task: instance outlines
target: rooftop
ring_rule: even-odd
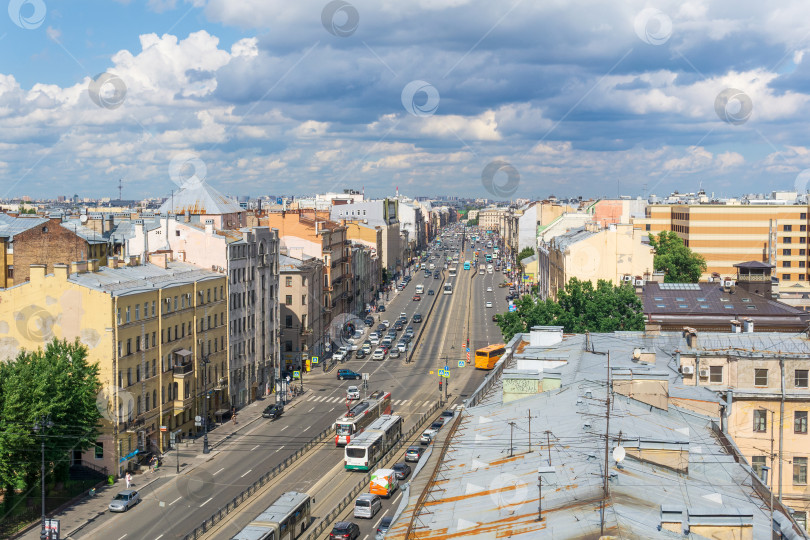
[[[245,211],[236,202],[218,191],[209,184],[203,181],[190,183],[182,188],[167,199],[161,206],[159,210],[160,214],[184,214],[188,211],[192,215],[215,215],[239,213]]]
[[[209,271],[187,263],[174,261],[168,263],[168,268],[165,269],[153,264],[149,264],[116,268],[102,267],[96,272],[91,272],[71,274],[68,278],[70,282],[99,291],[109,293],[113,296],[122,296],[144,292],[151,290],[193,283],[201,280],[223,278],[221,274]]]

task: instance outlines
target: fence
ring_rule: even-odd
[[[275,478],[306,453],[314,446],[321,443],[324,439],[328,438],[333,431],[333,427],[330,426],[274,468],[262,476],[251,485],[205,520],[190,533],[184,536],[184,540],[196,539],[209,530],[242,504],[259,489]]]
[[[355,498],[365,487],[370,482],[371,472],[363,474],[362,480],[335,506],[307,536],[307,540],[315,540],[326,531],[340,514],[353,502]],[[418,420],[407,433],[403,435],[397,443],[384,455],[380,459],[380,463],[389,458],[394,454],[404,445],[406,440],[410,439],[421,427],[427,418],[437,411],[440,405],[439,402],[435,402],[429,410],[421,415]]]

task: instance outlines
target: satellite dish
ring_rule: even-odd
[[[620,446],[618,446],[613,450],[612,454],[614,459],[617,463],[619,463],[625,459],[626,453],[624,448]]]
[[[633,351],[633,355],[632,357],[637,360],[640,358],[641,354],[641,349],[637,348],[636,347]]]
[[[80,217],[80,221],[81,223],[85,223],[88,221],[88,217],[86,214],[82,214]]]

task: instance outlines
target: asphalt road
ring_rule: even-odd
[[[337,381],[335,369],[327,375],[317,370],[304,376],[304,385],[310,391],[297,406],[275,421],[259,421],[248,431],[223,444],[211,454],[206,464],[176,478],[161,479],[142,491],[143,502],[125,514],[105,514],[81,531],[75,538],[144,539],[181,538],[230,501],[262,475],[283,461],[324,429],[329,428],[345,410],[345,388],[362,381]],[[339,366],[370,375],[369,390],[390,390],[395,413],[403,416],[405,431],[439,399],[437,368],[447,365],[450,369],[450,405],[459,403],[480,384],[484,374],[471,367],[458,368],[458,360],[466,360],[465,343],[469,335],[471,348],[502,340],[491,316],[506,310],[505,290],[496,286],[504,277],[498,273],[481,275],[464,269],[461,257],[452,295],[442,295],[440,279],[425,278],[421,271],[414,272],[412,281],[404,290],[392,296],[380,318],[394,321],[403,310],[410,320],[416,311],[426,316],[432,302],[436,304],[415,350],[411,364],[399,359],[386,359],[382,361],[352,359]],[[316,499],[312,516],[324,516],[358,481],[361,476],[342,469],[343,449],[335,447],[334,438],[329,437],[260,493],[234,513],[215,537],[228,539],[284,492],[294,490],[307,492]],[[412,301],[415,286],[423,282],[426,291],[421,301]],[[365,534],[373,535],[376,519],[362,523]],[[397,504],[396,498],[385,503],[385,509]],[[493,308],[484,308],[487,299],[495,303]],[[430,287],[437,292],[433,297],[425,294]],[[442,269],[443,261],[436,260],[437,267]],[[470,250],[464,256],[473,258]],[[488,285],[494,292],[485,292]]]

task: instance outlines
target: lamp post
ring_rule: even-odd
[[[41,442],[41,528],[40,539],[47,540],[50,538],[50,532],[46,528],[45,488],[45,463],[44,459],[45,449],[45,430],[54,426],[49,414],[42,415],[38,421],[34,423],[33,430],[40,434]]]
[[[206,454],[210,453],[207,428],[208,424],[207,409],[208,394],[207,389],[207,372],[209,361],[209,355],[204,355],[200,360],[202,365],[203,385],[203,423],[204,429],[203,450],[203,454]]]

